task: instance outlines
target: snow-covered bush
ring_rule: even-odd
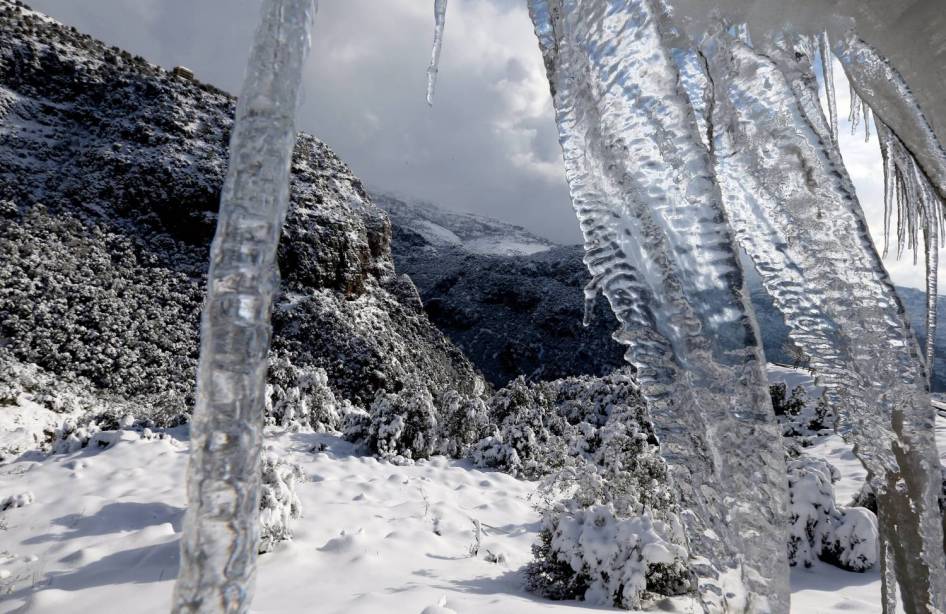
[[[302,429],[312,429],[317,432],[336,431],[343,426],[340,414],[338,410],[339,404],[328,382],[328,376],[323,368],[301,367],[294,365],[287,354],[273,354],[270,358],[266,400],[266,412],[268,421],[272,423],[294,431]]]
[[[831,428],[835,417],[835,413],[828,400],[827,395],[823,394],[819,399],[814,409],[814,415],[807,424],[808,429],[815,432]]]
[[[539,544],[533,547],[536,561],[527,568],[528,588],[555,599],[581,598],[595,605],[614,606],[630,609],[637,608],[649,592],[664,594],[677,594],[691,589],[690,574],[686,565],[687,551],[671,539],[675,529],[646,514],[629,518],[618,517],[611,506],[599,505],[585,508],[572,504],[561,509],[555,514],[547,515]]]
[[[573,429],[556,407],[555,383],[547,382],[530,383],[520,377],[496,393],[488,402],[490,416],[496,425],[498,432],[477,443],[470,454],[478,464],[499,469],[517,475],[536,478],[564,467],[568,457],[567,432]]]
[[[480,442],[473,455],[480,463],[488,452],[531,477],[543,477],[539,489],[544,522],[538,543],[533,546],[534,560],[526,570],[530,590],[554,599],[582,598],[598,604],[635,608],[647,594],[674,595],[692,590],[692,575],[688,567],[682,526],[675,512],[667,465],[660,456],[656,439],[633,380],[626,374],[617,373],[607,378],[570,378],[544,384],[540,393],[530,396],[516,389],[520,404],[504,403],[501,408],[514,407],[501,424],[499,437]],[[537,415],[543,418],[529,440],[516,437],[524,426],[516,417]],[[517,461],[518,454],[525,453],[532,464]],[[539,402],[549,403],[543,414]]]
[[[877,516],[866,508],[843,508],[841,517],[831,533],[824,540],[821,555],[822,560],[851,571],[865,571],[877,564],[879,548]]]
[[[864,508],[836,506],[833,484],[840,477],[837,469],[822,459],[802,456],[788,461],[791,530],[788,547],[790,564],[809,567],[818,559],[852,571],[864,571],[874,566],[878,559],[878,534],[877,519],[873,512]]]
[[[303,470],[298,465],[285,461],[272,452],[265,452],[262,457],[262,487],[260,503],[260,539],[259,550],[260,554],[272,551],[278,542],[292,539],[291,520],[301,516],[301,505],[295,491],[296,484],[304,480]]]
[[[379,393],[369,409],[370,421],[366,442],[369,448],[383,457],[393,458],[398,456],[408,459],[426,458],[435,453],[438,445],[438,419],[432,396],[426,387],[415,383],[409,383],[398,393]]]
[[[644,404],[631,377],[621,371],[604,378],[584,376],[546,382],[530,383],[519,377],[488,400],[489,412],[498,432],[476,443],[469,454],[476,463],[531,478],[539,478],[564,469],[580,458],[591,460],[604,441],[602,429],[613,413],[620,413],[623,418],[612,423],[636,423],[648,441],[656,443],[644,413]]]
[[[774,411],[777,416],[798,416],[805,407],[808,400],[806,390],[801,386],[797,386],[788,394],[786,383],[778,383],[769,386]]]
[[[483,399],[477,396],[471,397],[465,397],[454,390],[447,390],[439,398],[440,420],[440,452],[448,456],[457,457],[465,455],[474,444],[490,434],[493,431],[487,406]]]

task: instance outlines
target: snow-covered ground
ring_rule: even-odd
[[[457,613],[513,613],[589,611],[585,603],[544,601],[523,591],[519,570],[530,558],[540,519],[530,500],[535,484],[440,458],[404,467],[356,454],[349,444],[332,437],[306,434],[270,433],[269,444],[303,467],[308,480],[298,488],[305,516],[295,522],[295,540],[262,557],[254,612],[292,612],[309,603],[326,613],[417,613],[442,603]],[[187,443],[175,437],[147,440],[128,430],[109,448],[48,457],[29,455],[0,467],[0,496],[32,493],[33,504],[3,512],[0,584],[8,592],[0,600],[0,612],[167,612],[177,565],[177,549],[183,511]],[[855,574],[820,565],[813,569],[793,572],[794,610],[798,612],[879,612],[877,573]],[[469,554],[475,541],[474,519],[482,524],[482,541],[478,557]],[[690,611],[686,599],[661,604],[676,611]],[[487,562],[487,553],[505,558],[504,564]],[[325,444],[324,452],[311,451]]]
[[[439,458],[402,467],[361,455],[349,444],[329,435],[268,432],[268,446],[303,468],[307,480],[297,488],[305,516],[294,522],[295,539],[261,558],[254,611],[259,612],[391,613],[454,612],[522,613],[587,611],[596,609],[580,602],[549,602],[523,591],[520,570],[530,559],[540,520],[531,499],[536,484],[501,473],[475,469],[467,463]],[[12,496],[30,504],[0,512],[0,612],[167,612],[176,565],[184,502],[184,479],[188,449],[183,429],[159,438],[145,438],[137,431],[122,431],[112,446],[50,456],[28,453],[0,465],[0,501]],[[836,612],[880,613],[878,572],[852,573],[819,563],[813,568],[792,571],[793,611],[808,614]],[[825,437],[808,452],[826,457],[841,470],[843,480],[836,485],[839,503],[845,504],[858,488],[862,471],[841,438]],[[693,609],[687,599],[660,603],[661,610],[687,612]],[[479,521],[483,530],[478,557],[470,554],[475,541],[474,521]],[[946,448],[946,418],[937,424],[942,449]]]

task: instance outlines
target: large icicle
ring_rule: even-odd
[[[434,11],[435,23],[434,38],[431,55],[431,60],[427,72],[427,92],[426,97],[428,105],[433,105],[433,101],[439,69],[439,64],[443,40],[447,6],[447,0],[434,0]]]
[[[704,602],[714,611],[788,612],[785,499],[786,480],[782,446],[770,403],[755,322],[747,302],[743,278],[706,147],[702,144],[695,116],[684,96],[660,15],[650,0],[530,0],[530,8],[550,81],[572,199],[585,237],[586,264],[623,325],[616,338],[628,346],[627,359],[638,367],[638,375],[679,493],[693,553],[724,574],[721,584],[735,576],[748,590],[747,601],[713,602],[711,570],[700,568]]]
[[[246,613],[250,603],[257,558],[260,475],[260,459],[267,352],[270,340],[270,306],[279,279],[275,264],[276,250],[288,205],[290,160],[295,142],[294,122],[303,64],[309,45],[309,28],[315,7],[313,0],[266,0],[251,52],[231,140],[230,165],[222,193],[217,230],[211,249],[208,294],[203,312],[197,400],[191,424],[191,457],[188,474],[188,507],[181,547],[181,566],[173,602],[174,613]]]
[[[765,286],[783,312],[793,341],[809,354],[813,368],[839,410],[878,493],[885,541],[891,548],[907,611],[928,611],[945,606],[946,575],[937,497],[941,482],[933,432],[933,420],[917,345],[894,289],[871,240],[861,209],[818,101],[805,77],[811,66],[796,62],[795,49],[767,48],[768,58],[722,33],[702,45],[715,94],[709,122],[713,127],[715,160],[729,218],[741,242],[754,261]]]

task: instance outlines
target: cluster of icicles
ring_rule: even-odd
[[[661,0],[528,0],[548,74],[572,198],[585,240],[589,300],[602,291],[622,325],[614,337],[627,346],[674,479],[703,607],[708,612],[789,612],[784,451],[768,395],[762,350],[737,251],[746,250],[838,413],[838,428],[851,438],[877,495],[883,552],[884,606],[891,612],[899,584],[901,601],[909,612],[946,611],[946,569],[939,501],[941,480],[927,388],[935,329],[935,277],[946,190],[946,156],[900,75],[855,33],[835,39],[788,32],[753,44],[744,29],[720,22],[695,41],[680,31]],[[262,404],[276,245],[286,209],[294,114],[314,0],[266,0],[237,114],[229,172],[213,249],[192,440],[188,511],[175,604],[176,612],[243,612],[248,608],[254,571]],[[851,116],[874,114],[883,153],[888,213],[898,211],[897,246],[916,249],[922,232],[930,280],[929,342],[925,360],[874,245],[838,147],[832,54],[840,60],[856,93]],[[448,2],[435,0],[435,38],[428,74],[427,102],[432,103]],[[821,107],[815,68],[822,67],[829,115]]]

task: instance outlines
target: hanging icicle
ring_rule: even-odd
[[[309,30],[315,7],[313,0],[266,0],[262,7],[262,20],[253,44],[231,138],[230,163],[222,193],[216,234],[212,245],[206,302],[203,311],[196,405],[190,425],[191,455],[188,473],[188,505],[181,545],[181,566],[172,606],[175,613],[230,614],[247,612],[251,600],[259,540],[260,463],[271,302],[279,280],[275,265],[277,247],[288,206],[290,162],[295,142],[294,123],[303,65],[309,46]]]
[[[432,106],[439,69],[439,65],[444,33],[447,7],[447,0],[434,0],[434,15],[435,21],[434,38],[431,55],[431,60],[427,72],[427,92],[426,96],[427,104]]]
[[[828,33],[826,32],[819,37],[819,42],[822,73],[826,96],[829,115],[829,125],[831,137],[833,142],[837,143],[839,134],[838,119],[837,97],[833,70],[834,58],[831,52],[830,42]]]
[[[852,86],[877,117],[894,132],[911,153],[941,200],[946,200],[946,154],[903,77],[877,51],[851,31],[848,36],[834,40],[834,50],[844,69]]]
[[[843,428],[855,439],[857,455],[868,469],[885,514],[883,530],[895,554],[897,575],[914,611],[937,611],[944,606],[946,581],[938,503],[941,480],[932,429],[933,416],[916,343],[894,289],[874,247],[853,188],[816,97],[803,76],[807,70],[793,49],[766,48],[763,55],[730,38],[718,37],[702,45],[716,93],[712,122],[715,127],[714,153],[729,220],[790,327],[790,338],[809,355],[819,382],[839,410]]]
[[[928,382],[932,381],[935,364],[935,334],[937,326],[937,285],[939,248],[946,218],[946,208],[920,167],[913,155],[882,120],[875,118],[883,161],[885,181],[885,238],[885,254],[889,243],[890,219],[894,208],[898,213],[897,236],[897,254],[899,258],[905,249],[912,250],[915,264],[922,244],[926,269],[927,313],[926,361]]]

